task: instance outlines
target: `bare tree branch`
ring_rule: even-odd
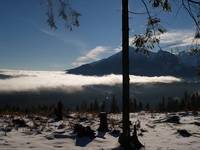
[[[198,1],[192,0],[188,0],[188,2],[200,5],[200,1],[196,2]]]
[[[188,7],[187,8],[184,2],[184,0],[182,0],[182,3],[184,7],[188,12],[191,17],[196,25],[198,31],[199,30],[200,32],[199,24],[192,11],[191,6],[189,0],[187,2]]]
[[[61,17],[59,18],[63,21],[64,21],[66,28],[67,28],[71,30],[74,28],[72,27],[79,27],[79,18],[81,14],[72,8],[69,2],[70,1],[62,0],[46,0],[47,2],[47,22],[49,26],[53,29],[57,29],[56,22],[56,21],[58,18],[56,20],[55,16]],[[54,11],[54,9],[58,10],[55,12]],[[55,7],[58,6],[59,6],[59,8]],[[58,14],[58,15],[55,13],[57,12]]]
[[[141,0],[144,6],[148,16],[148,20],[147,24],[146,31],[144,34],[136,35],[135,34],[135,38],[133,42],[134,45],[145,53],[148,53],[148,50],[146,49],[153,49],[155,44],[157,45],[160,50],[161,48],[159,44],[160,39],[159,35],[167,31],[160,25],[160,19],[156,17],[151,16],[151,14],[147,5],[145,1],[143,0]]]
[[[146,12],[137,12],[129,11],[129,13],[139,15],[146,15],[148,13]]]

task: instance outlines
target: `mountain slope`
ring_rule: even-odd
[[[194,56],[189,56],[185,54],[184,55],[180,53],[179,55],[175,55],[166,51],[162,51],[154,52],[149,51],[149,55],[146,55],[141,52],[136,52],[131,46],[129,55],[130,61],[130,74],[134,75],[149,76],[162,76],[169,75],[181,77],[188,77],[195,76],[196,74],[197,63],[196,59],[200,57]],[[121,59],[122,52],[113,55],[105,59],[100,60],[92,63],[86,64],[76,68],[68,70],[68,73],[74,74],[91,75],[97,75],[118,74],[122,74],[122,70]],[[195,66],[194,64],[195,61]]]

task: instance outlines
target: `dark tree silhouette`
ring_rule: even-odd
[[[118,113],[119,112],[119,108],[115,97],[113,94],[112,100],[110,105],[111,107],[110,108],[110,112],[113,113]]]
[[[96,98],[94,101],[94,110],[95,112],[99,112],[100,108],[99,105],[99,103]]]
[[[90,112],[94,112],[94,106],[93,102],[90,102],[89,109],[88,107],[89,111]]]
[[[56,118],[58,121],[63,119],[63,111],[64,107],[62,102],[60,101],[59,101],[56,106],[54,110],[54,112],[56,116]]]
[[[136,98],[134,98],[133,103],[134,108],[134,112],[137,112],[138,110],[138,103]]]
[[[150,111],[150,104],[148,102],[145,106],[145,110],[148,111]]]
[[[123,115],[122,113],[122,118],[123,128],[122,126],[123,131],[122,135],[119,138],[119,143],[124,147],[127,149],[130,149],[130,126],[129,121],[130,123],[129,114],[130,110],[129,106],[129,102],[130,98],[129,92],[129,12],[128,7],[129,1],[127,0],[122,0],[122,72],[123,80],[122,94],[122,98],[123,100],[122,105],[122,109]]]
[[[80,107],[80,111],[82,112],[86,112],[88,110],[88,106],[86,102],[84,101],[82,101]]]
[[[57,19],[61,19],[64,23],[65,27],[72,31],[73,27],[79,27],[79,17],[82,15],[79,12],[72,8],[69,2],[70,1],[62,0],[46,0],[45,3],[46,1],[45,5],[47,6],[47,13],[46,11],[47,18],[47,22],[49,26],[53,29],[57,29],[56,20]],[[58,16],[58,18],[54,18],[57,16]]]
[[[139,111],[142,111],[143,109],[143,103],[141,102],[140,101],[138,107]]]
[[[131,98],[129,102],[130,110],[128,111],[133,112],[134,112],[133,104],[133,100]]]
[[[101,112],[105,112],[106,110],[106,104],[105,99],[101,104],[100,108]]]
[[[79,104],[77,104],[75,110],[77,112],[79,112],[80,111]]]

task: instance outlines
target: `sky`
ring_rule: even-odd
[[[70,0],[72,7],[81,13],[79,28],[75,28],[71,32],[64,27],[63,23],[58,20],[58,30],[51,30],[46,21],[46,13],[45,0],[1,0],[0,11],[0,16],[1,20],[0,27],[0,69],[12,69],[35,70],[63,70],[71,68],[109,56],[119,51],[121,46],[121,0]],[[162,47],[166,50],[178,46],[186,46],[190,44],[194,33],[194,25],[191,19],[186,12],[182,8],[178,13],[178,0],[172,6],[173,13],[163,13],[159,10],[156,10],[155,16],[161,17],[162,22],[164,27],[168,29],[168,32],[161,37],[161,41]],[[134,34],[141,33],[144,31],[147,16],[143,15],[134,15],[130,14],[130,39]],[[135,12],[144,12],[144,7],[139,0],[130,0],[129,9]]]

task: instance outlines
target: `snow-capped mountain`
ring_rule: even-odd
[[[149,51],[148,55],[143,53],[143,52],[138,51],[138,53],[134,48],[130,47],[130,52],[129,56],[130,60],[130,74],[145,76],[162,76],[169,75],[181,77],[192,77],[197,76],[197,68],[200,63],[200,55],[195,55],[188,52],[181,52],[177,55],[171,53],[166,51],[161,50],[157,52],[153,52]],[[122,72],[121,58],[122,52],[119,52],[105,59],[100,60],[95,62],[83,65],[73,69],[68,70],[68,73],[76,74],[89,75],[96,75],[117,74],[121,74]]]

